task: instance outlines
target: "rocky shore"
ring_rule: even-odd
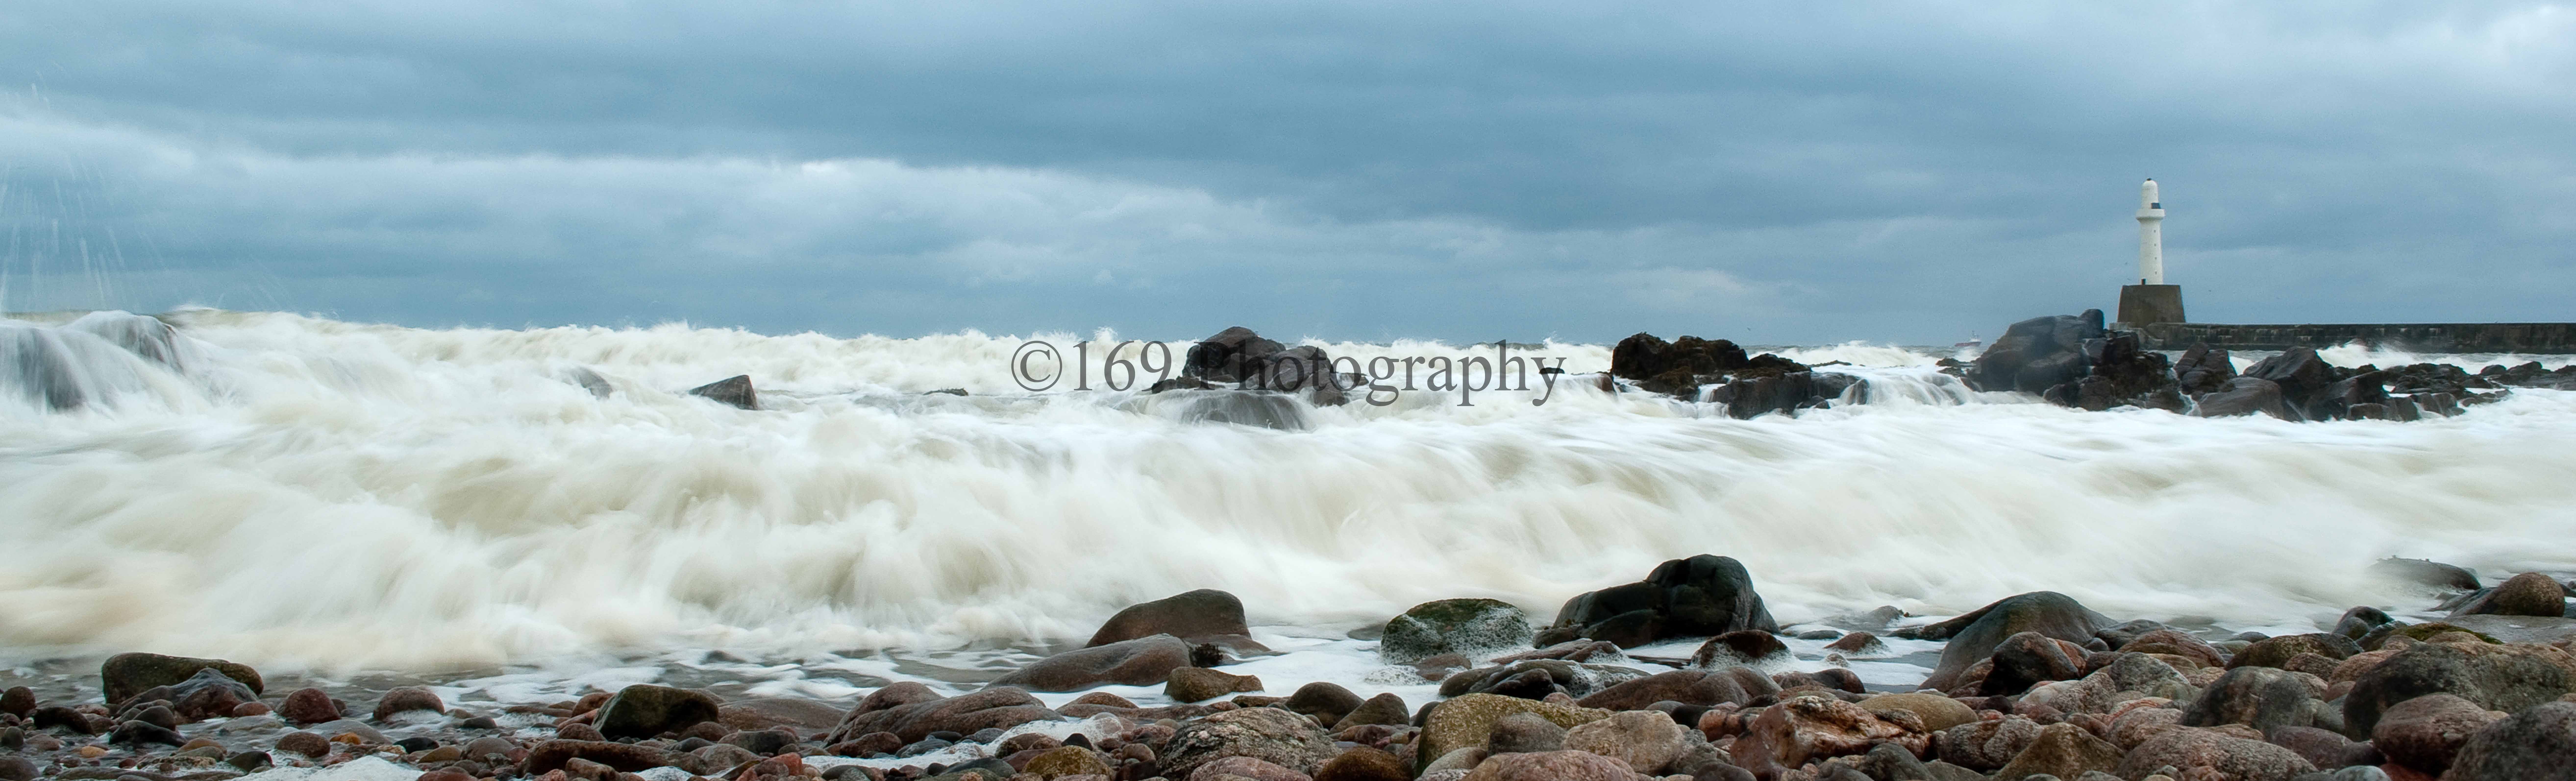
[[[1636,779],[1880,781],[2362,781],[2366,779],[2495,781],[2576,777],[2576,620],[2568,619],[2570,586],[2541,573],[2521,573],[2490,587],[2469,570],[2425,560],[2385,559],[2371,573],[2421,594],[2442,620],[2406,624],[2379,607],[2355,606],[2327,633],[2224,636],[2102,615],[2054,591],[2013,595],[1958,617],[1926,624],[1891,608],[1786,628],[1775,622],[1744,565],[1720,555],[1668,561],[1637,582],[1576,596],[1544,625],[1495,599],[1450,599],[1421,604],[1384,623],[1376,652],[1388,667],[1439,685],[1437,700],[1417,703],[1313,681],[1282,697],[1239,694],[1267,687],[1227,667],[1265,655],[1233,594],[1203,589],[1129,607],[1105,623],[1084,647],[1038,659],[979,690],[950,696],[913,681],[877,687],[850,707],[793,698],[724,699],[709,691],[648,684],[484,712],[449,707],[431,687],[396,687],[369,703],[346,703],[317,688],[271,691],[257,670],[234,662],[127,652],[99,667],[99,701],[45,701],[23,686],[0,696],[0,780],[220,781],[257,774],[397,781],[751,781],[933,779],[948,781],[1631,781]],[[1847,668],[1848,660],[1887,656],[1887,638],[1943,643],[1932,672],[1920,685],[1873,691]],[[1826,670],[1785,670],[1790,637],[1830,642]],[[1159,685],[1172,704],[1142,706],[1098,687]],[[1672,642],[1698,643],[1688,659],[1630,655],[1629,649]],[[1052,708],[1031,692],[1090,692]]]

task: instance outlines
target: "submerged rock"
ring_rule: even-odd
[[[690,389],[689,394],[709,399],[745,410],[760,410],[757,392],[748,375],[739,375]]]

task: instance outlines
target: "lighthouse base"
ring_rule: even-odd
[[[2186,322],[2180,287],[2176,285],[2139,285],[2123,285],[2117,311],[2117,321],[2131,328],[2156,323],[2179,323]]]

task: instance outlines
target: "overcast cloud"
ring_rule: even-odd
[[[1640,330],[1771,343],[1851,340],[1947,343],[2032,315],[2109,306],[2133,268],[2137,180],[2164,182],[2169,280],[2184,285],[2193,318],[2213,322],[2574,320],[2576,254],[2576,8],[2550,3],[1860,3],[1730,8],[1698,3],[946,3],[298,2],[23,2],[0,8],[0,265],[8,310],[208,304],[430,326],[690,323],[840,334],[1117,329],[1130,337],[1191,338],[1237,323],[1282,337],[1608,340]]]

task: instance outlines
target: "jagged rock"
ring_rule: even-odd
[[[1670,344],[1648,333],[1638,333],[1620,341],[1612,351],[1611,375],[1636,382],[1649,392],[1688,395],[1698,387],[1701,377],[1724,374],[1751,367],[1753,363],[1744,350],[1728,340],[1707,340],[1685,335]]]
[[[2220,389],[2198,397],[2190,414],[2199,417],[2230,417],[2260,413],[2284,420],[2302,420],[2285,402],[2284,393],[2277,384],[2257,377],[2239,376],[2226,381]]]
[[[2185,406],[2173,369],[2162,353],[2144,349],[2138,332],[2111,331],[2104,337],[2086,340],[2083,346],[2090,373],[2076,382],[2073,406],[2090,411],[2100,411],[2121,405],[2180,412]]]
[[[101,683],[105,703],[112,705],[120,705],[146,689],[182,683],[196,676],[201,670],[212,669],[247,687],[255,694],[264,692],[259,672],[249,666],[224,660],[181,657],[146,653],[122,653],[107,658],[101,665]]]
[[[1674,637],[1707,637],[1750,628],[1774,633],[1780,628],[1766,608],[1743,564],[1729,557],[1704,554],[1662,563],[1643,581],[1579,595],[1567,602],[1547,631],[1539,633],[1538,643],[1550,646],[1579,638],[1608,641],[1625,648]]]
[[[1263,360],[1285,349],[1280,343],[1264,338],[1247,328],[1235,325],[1193,345],[1185,355],[1182,376],[1218,382],[1237,382],[1251,375],[1245,368],[1245,363],[1253,363],[1257,371]]]
[[[1409,664],[1434,655],[1449,653],[1470,653],[1529,645],[1536,633],[1520,609],[1508,603],[1491,599],[1464,598],[1440,600],[1415,606],[1386,623],[1380,641],[1379,651],[1381,658],[1391,664]]]
[[[2023,632],[2036,632],[2047,637],[2081,644],[2092,639],[2095,632],[2116,624],[2061,593],[2043,591],[2021,594],[2006,598],[1950,620],[1915,628],[1902,634],[1918,639],[1949,641],[1925,687],[1945,691],[1953,687],[1970,666],[1988,659],[2007,638]]]
[[[756,411],[760,409],[758,394],[748,375],[738,375],[690,389],[688,393],[742,409]]]
[[[2084,341],[2105,336],[2100,310],[2088,310],[2080,315],[2039,317],[2015,323],[1970,365],[1963,377],[1971,387],[1986,391],[2016,390],[2041,395],[2058,386],[2072,383],[2086,375]]]
[[[2243,376],[2272,382],[2278,389],[2285,403],[2297,416],[2289,419],[2326,419],[2320,406],[2328,389],[2336,380],[2334,367],[2322,360],[2312,348],[2294,347],[2258,362],[2246,370]]]
[[[2206,343],[2200,343],[2187,350],[2176,360],[2173,368],[2180,391],[2188,395],[2196,396],[2220,390],[2227,381],[2237,376],[2228,349],[2212,347]]]

